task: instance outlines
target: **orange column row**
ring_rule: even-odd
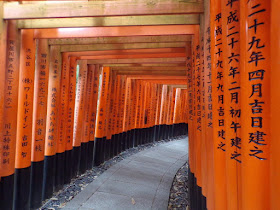
[[[277,36],[278,31],[276,25],[279,18],[276,12],[280,5],[275,1],[264,1],[252,0],[230,1],[212,0],[204,1],[205,13],[201,20],[201,29],[200,38],[197,33],[194,40],[200,39],[202,44],[200,57],[201,61],[199,65],[201,69],[197,68],[198,53],[193,48],[193,66],[188,68],[188,88],[190,169],[191,189],[190,187],[191,208],[198,209],[247,209],[279,209],[279,199],[277,199],[278,173],[280,167],[278,163],[277,140],[278,98],[278,85],[277,81],[278,69],[279,42]],[[200,123],[200,109],[202,109],[202,135],[196,130]],[[202,186],[202,192],[197,192],[198,188]],[[198,46],[194,41],[192,47]]]

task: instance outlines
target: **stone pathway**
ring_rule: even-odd
[[[139,210],[156,209],[162,210],[167,209],[170,189],[175,175],[179,168],[186,162],[188,154],[188,145],[187,138],[184,139],[168,142],[152,148],[139,152],[116,164],[111,167],[90,184],[63,208],[65,210],[91,210],[89,209],[104,210],[110,209],[119,210],[124,210],[135,209]]]

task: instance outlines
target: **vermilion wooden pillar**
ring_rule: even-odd
[[[155,96],[154,109],[154,113],[153,117],[154,123],[154,135],[153,133],[154,137],[154,141],[157,141],[157,137],[158,125],[158,112],[160,105],[159,107],[160,99],[160,85],[156,83],[155,84],[155,88],[156,92]]]
[[[60,98],[58,110],[59,116],[57,126],[58,124],[58,135],[56,155],[56,168],[55,187],[56,185],[55,191],[59,191],[61,189],[65,182],[64,177],[65,179],[65,171],[64,169],[65,161],[66,137],[66,128],[68,104],[68,100],[69,78],[69,71],[70,63],[69,58],[67,54],[63,54],[62,57],[61,75],[60,86],[61,93],[60,94]]]
[[[154,135],[155,141],[158,141],[158,137],[159,125],[159,118],[161,103],[160,105],[161,101],[161,85],[159,84],[155,85],[157,86],[157,94],[156,103],[155,107],[156,105],[155,116],[155,133]]]
[[[125,134],[123,126],[124,122],[124,118],[125,114],[124,116],[125,110],[125,100],[126,94],[125,96],[126,86],[126,77],[124,76],[122,76],[122,82],[121,99],[120,104],[121,108],[120,121],[121,137],[121,146],[122,150],[120,151],[124,151],[125,149],[125,138],[126,132]]]
[[[189,192],[190,198],[190,206],[193,207],[194,203],[194,173],[195,169],[194,156],[195,153],[194,148],[194,106],[194,94],[193,87],[194,83],[193,76],[193,59],[194,61],[193,53],[192,44],[186,46],[187,60],[186,64],[187,70],[187,78],[188,98],[188,124],[189,154],[189,180],[190,194]]]
[[[208,186],[207,177],[208,168],[207,161],[208,150],[206,147],[206,127],[205,96],[205,91],[206,93],[205,84],[205,77],[204,70],[205,72],[204,57],[204,31],[205,23],[204,14],[200,16],[199,44],[200,50],[199,48],[200,60],[200,76],[200,106],[201,114],[200,112],[201,118],[201,170],[202,198],[202,208],[204,209],[206,208],[206,204],[207,184]]]
[[[167,85],[163,85],[161,95],[161,105],[160,109],[159,124],[159,129],[160,139],[158,140],[163,140],[163,136],[164,122],[164,113],[166,105],[167,89]]]
[[[171,92],[171,88],[168,84],[167,86],[167,91],[166,102],[164,110],[164,129],[165,127],[164,132],[164,139],[168,139],[168,124],[167,126],[168,117],[170,102],[170,95],[172,94]]]
[[[213,109],[213,136],[214,158],[214,179],[215,205],[215,209],[219,210],[223,210],[227,208],[226,189],[226,172],[225,170],[226,164],[225,160],[226,156],[226,146],[229,142],[225,139],[225,126],[224,105],[224,93],[223,89],[225,75],[224,68],[222,40],[222,18],[226,18],[221,16],[221,0],[211,0],[210,14],[211,38],[212,79]]]
[[[163,140],[164,138],[164,130],[165,132],[164,127],[165,129],[164,120],[165,115],[166,103],[166,99],[168,95],[168,89],[167,85],[163,85],[161,96],[161,102],[160,119],[160,140]]]
[[[135,116],[133,124],[134,124],[135,132],[134,130],[135,135],[134,146],[138,146],[138,136],[139,136],[138,132],[138,128],[137,124],[139,117],[139,105],[140,99],[139,101],[140,91],[140,85],[139,80],[135,80],[136,97],[135,100],[136,100],[135,103],[135,108],[134,112],[135,112],[134,114]]]
[[[188,102],[188,93],[187,88],[183,88],[185,89],[181,89],[183,90],[184,98],[184,106],[182,106],[183,118],[183,119],[182,123],[186,125],[184,125],[184,130],[185,130],[183,134],[184,135],[188,134],[188,110],[187,106]]]
[[[170,122],[171,130],[170,135],[172,139],[174,136],[174,129],[176,129],[175,127],[174,118],[175,114],[175,110],[176,94],[176,90],[178,89],[174,88],[173,89],[172,97],[171,106],[170,120],[169,124]]]
[[[154,83],[153,84],[150,80],[149,84],[150,82],[150,90],[151,88],[150,95],[149,111],[148,120],[148,128],[149,138],[149,142],[152,142],[153,140],[153,115],[154,109],[153,111],[154,105],[155,95],[156,93]],[[170,123],[168,122],[167,122],[168,124]]]
[[[149,139],[148,127],[149,119],[149,111],[150,99],[149,101],[150,97],[150,92],[152,92],[148,90],[150,90],[150,84],[147,80],[145,83],[144,100],[144,121],[143,126],[145,133],[145,138],[144,136],[145,143],[148,143]],[[164,121],[165,123],[165,119],[164,117]],[[165,110],[166,112],[166,109]]]
[[[117,75],[114,71],[113,73],[112,71],[113,75],[112,81],[114,81],[114,85],[112,85],[111,94],[111,104],[110,108],[111,116],[111,145],[110,152],[111,150],[110,157],[111,158],[117,155],[117,148],[116,133],[116,113],[117,115],[116,108],[117,110],[116,102],[118,95],[117,96],[119,86],[119,82],[117,76]]]
[[[137,82],[136,80],[132,80],[133,84],[133,88],[132,92],[133,96],[133,106],[131,110],[132,119],[131,120],[132,136],[132,147],[135,147],[136,145],[136,129],[135,124],[136,114],[135,110],[137,109],[137,104],[136,106],[137,100],[137,95],[139,88],[138,90]]]
[[[130,97],[131,105],[129,114],[130,116],[129,121],[130,137],[129,146],[131,149],[134,145],[134,125],[133,121],[134,123],[135,107],[135,80],[132,79],[131,82],[131,99]]]
[[[105,109],[106,110],[105,115],[105,120],[104,137],[105,138],[104,145],[104,161],[106,161],[110,158],[111,146],[111,115],[112,113],[110,112],[111,100],[111,94],[113,82],[112,81],[112,74],[110,70],[109,72],[109,78],[107,90],[106,106]]]
[[[120,117],[120,122],[121,138],[121,143],[122,151],[126,150],[125,149],[125,139],[126,133],[124,129],[124,120],[125,114],[124,116],[125,110],[125,98],[127,78],[126,76],[122,76],[122,84],[121,99],[120,104],[121,108]]]
[[[271,0],[271,27],[270,31],[271,47],[271,80],[271,136],[271,165],[270,169],[271,183],[271,210],[275,210],[280,209],[280,201],[279,197],[280,193],[280,177],[279,179],[280,171],[280,155],[279,150],[280,144],[279,137],[278,132],[279,134],[279,123],[280,111],[279,107],[280,101],[280,84],[279,80],[280,72],[280,62],[279,58],[280,54],[280,26],[279,28],[280,16],[279,10],[280,6],[280,1],[276,0]]]
[[[139,94],[140,90],[139,85],[139,80],[133,80],[134,84],[134,96],[133,100],[134,106],[134,110],[132,110],[133,116],[132,122],[130,123],[132,123],[133,131],[133,145],[134,147],[138,145],[137,136],[137,128],[138,130],[137,125],[138,114],[139,100]]]
[[[160,139],[160,119],[161,107],[162,99],[161,101],[162,95],[162,86],[163,86],[162,84],[158,84],[158,89],[157,106],[156,121],[155,120],[156,128],[156,141],[159,141]]]
[[[94,75],[94,69],[92,65],[87,65],[87,84],[85,90],[85,98],[84,113],[82,130],[81,139],[81,154],[79,171],[82,175],[86,170],[89,164],[87,162],[90,157],[88,157],[89,142],[90,136],[90,116],[92,107],[93,99],[93,95]]]
[[[211,59],[211,47],[210,24],[210,0],[204,0],[204,19],[205,17],[204,26],[204,80],[205,102],[205,132],[206,140],[205,142],[207,150],[207,190],[206,194],[207,200],[207,208],[210,210],[215,210],[214,203],[214,173],[213,169],[214,165],[213,152],[214,147],[213,142],[213,115],[212,110],[213,112],[212,101],[212,82]]]
[[[4,93],[5,81],[5,77],[6,57],[6,48],[7,42],[6,44],[7,32],[7,25],[3,18],[4,14],[4,1],[0,2],[0,51],[2,56],[0,58],[0,76],[1,74],[0,81],[0,112],[1,116],[3,115],[4,103]],[[0,134],[2,138],[3,132],[2,133],[3,128],[3,117],[0,117]],[[2,143],[0,140],[0,154],[3,152],[2,147]],[[0,182],[1,180],[2,172],[0,166]],[[1,155],[0,156],[0,162],[2,159],[2,155]]]
[[[81,145],[82,131],[84,120],[85,100],[87,81],[87,61],[85,60],[80,60],[82,61],[78,61],[79,67],[79,74],[78,78],[76,91],[75,108],[74,122],[73,141],[73,151],[72,156],[73,166],[72,164],[73,175],[77,175],[79,171],[80,165],[81,149]]]
[[[58,134],[58,125],[59,113],[58,111],[60,99],[60,91],[61,69],[61,61],[60,46],[52,46],[50,49],[50,53],[49,76],[48,94],[47,113],[46,128],[45,149],[44,167],[43,182],[43,191],[42,189],[43,200],[47,199],[47,198],[51,197],[54,190],[55,184],[55,179],[56,173],[55,169]]]
[[[196,179],[197,161],[197,157],[196,159],[197,154],[196,150],[197,146],[196,135],[196,122],[197,120],[196,115],[197,117],[196,108],[196,83],[195,81],[196,77],[195,70],[196,72],[195,65],[195,49],[194,34],[192,37],[192,75],[191,73],[192,79],[192,105],[193,111],[192,115],[193,119],[192,128],[192,140],[193,138],[192,144],[193,156],[192,163],[193,161],[192,170],[193,170],[192,175],[193,175],[191,180],[193,184],[191,188],[193,189],[193,192],[191,193],[193,196],[191,204],[191,208],[197,209],[198,208],[197,205],[198,204],[197,197],[197,183]]]
[[[131,89],[132,85],[131,80],[130,78],[127,78],[126,89],[126,93],[125,106],[124,123],[124,130],[126,133],[126,149],[129,149],[130,134],[129,127],[130,126],[129,121],[130,116],[131,102],[130,97],[131,99]]]
[[[148,97],[150,97],[150,101],[147,102],[149,102],[148,109],[148,129],[147,127],[148,133],[148,141],[151,142],[153,141],[153,115],[154,109],[153,111],[154,105],[155,95],[156,93],[154,83],[151,81],[149,81],[150,94]],[[169,124],[168,120],[166,123]],[[167,132],[169,133],[168,129]]]
[[[121,149],[120,144],[120,140],[119,122],[119,118],[120,114],[119,113],[120,109],[119,104],[120,99],[121,79],[120,75],[117,75],[116,78],[116,94],[114,102],[114,122],[113,120],[115,127],[114,131],[115,137],[114,136],[115,146],[115,155],[119,154]]]
[[[227,141],[225,146],[226,150],[226,171],[227,193],[227,208],[230,210],[236,210],[241,208],[241,164],[242,160],[241,153],[242,144],[241,133],[241,93],[240,78],[244,76],[240,74],[240,68],[239,64],[240,58],[240,12],[239,1],[229,3],[223,0],[221,3],[222,27],[222,36],[223,44],[222,42],[223,56],[223,73],[224,81],[223,85],[224,99],[224,110],[220,110],[221,114],[223,113],[225,117],[225,136]]]
[[[35,42],[33,38],[33,30],[21,30],[21,39],[20,62],[19,85],[18,109],[17,130],[16,150],[15,173],[14,203],[13,208],[16,209],[29,209],[30,189],[31,154],[32,134],[33,101],[34,87],[35,59]]]
[[[73,175],[72,171],[73,159],[72,161],[73,140],[74,117],[76,90],[76,78],[77,68],[76,70],[77,64],[76,57],[70,57],[69,77],[68,98],[67,118],[66,127],[67,125],[66,134],[66,138],[65,159],[65,168],[64,166],[65,183],[69,183],[70,182]]]
[[[158,141],[159,139],[159,119],[160,115],[161,101],[162,85],[158,84],[157,87],[158,85],[157,102],[156,114],[155,127],[156,127],[155,134],[155,140]]]
[[[202,106],[201,81],[201,62],[200,41],[200,32],[199,27],[197,27],[193,36],[194,64],[194,86],[193,84],[194,90],[194,96],[195,104],[194,111],[195,109],[194,126],[194,131],[195,135],[194,139],[195,143],[195,150],[196,166],[195,177],[197,181],[198,190],[197,195],[197,204],[198,204],[197,208],[200,209],[202,208],[202,202],[201,198],[202,192],[202,177],[203,175],[201,169],[202,171],[202,155],[201,151],[202,143],[202,111],[201,104]]]
[[[96,123],[97,123],[95,133],[95,139],[94,141],[95,147],[94,164],[96,165],[100,165],[103,161],[104,163],[104,146],[106,139],[105,127],[106,125],[105,118],[106,120],[106,114],[107,108],[106,110],[106,105],[108,94],[109,80],[110,72],[110,68],[108,67],[103,67],[102,72],[102,81],[99,99],[97,114],[97,118]]]
[[[95,132],[96,122],[97,104],[98,98],[99,80],[100,73],[99,69],[99,65],[89,65],[89,68],[93,68],[91,69],[94,70],[93,75],[94,77],[92,95],[92,106],[90,112],[90,123],[89,130],[90,128],[89,134],[90,134],[89,138],[88,155],[88,168],[92,168],[93,164],[94,150],[94,144]]]
[[[178,119],[180,114],[179,111],[179,106],[181,105],[180,102],[181,89],[180,88],[176,88],[175,94],[175,98],[174,111],[174,115],[173,124],[176,124],[174,125],[178,124]]]
[[[7,38],[7,49],[3,56],[5,60],[5,53],[7,56],[6,67],[2,66],[4,71],[4,75],[0,75],[5,79],[4,86],[4,103],[3,116],[0,112],[1,118],[3,117],[3,129],[1,132],[0,148],[1,146],[0,155],[0,174],[1,178],[0,185],[0,206],[4,209],[12,209],[13,199],[14,173],[15,169],[15,153],[17,125],[18,96],[19,70],[19,36],[17,28],[16,21],[8,21]]]
[[[194,90],[195,84],[195,77],[194,56],[194,50],[193,45],[194,47],[194,41],[192,37],[192,39],[191,46],[189,47],[191,51],[191,60],[189,63],[187,71],[188,71],[188,87],[189,101],[188,105],[189,111],[189,152],[190,150],[189,157],[189,161],[190,169],[189,173],[190,193],[190,204],[191,208],[196,208],[196,204],[195,199],[196,198],[195,193],[196,183],[195,185],[195,180],[194,176],[196,168],[196,162],[195,153],[196,155],[195,148],[195,117],[196,113],[195,112],[195,88]]]
[[[160,95],[159,88],[159,84],[155,83],[154,85],[155,87],[155,91],[154,106],[153,121],[154,130],[154,134],[152,135],[154,135],[153,139],[155,139],[152,141],[156,141],[157,124],[157,116],[158,112],[159,96]]]
[[[42,194],[43,176],[40,175],[43,174],[45,145],[46,125],[47,106],[48,92],[49,68],[49,46],[47,40],[37,40],[37,50],[35,71],[34,88],[34,100],[33,107],[34,105],[33,116],[32,144],[31,169],[31,200],[30,207],[33,208],[38,208],[41,206],[42,198]]]
[[[123,90],[125,89],[124,85],[124,81],[122,76],[119,75],[119,93],[119,99],[117,103],[118,103],[117,121],[118,135],[118,152],[122,152],[123,149],[122,144],[123,137],[122,136],[122,120],[123,108],[122,104],[123,98]]]
[[[257,210],[266,209],[270,209],[270,178],[269,174],[270,168],[270,153],[271,135],[270,130],[271,126],[270,121],[271,115],[274,114],[270,112],[271,94],[271,64],[270,55],[271,57],[270,45],[271,1],[254,0],[254,1],[241,0],[240,3],[240,52],[241,90],[241,110],[242,132],[241,136],[242,140],[242,162],[241,166],[242,184],[242,209],[253,209]]]
[[[167,116],[166,117],[166,139],[169,139],[170,133],[170,122],[171,110],[172,102],[173,92],[173,88],[172,86],[168,86],[170,87],[169,92],[170,92],[168,98]]]
[[[139,113],[138,123],[139,135],[139,144],[143,144],[143,129],[142,125],[143,119],[144,107],[143,109],[144,95],[144,82],[142,81],[140,81],[140,85],[139,89],[140,87],[139,98],[139,111],[138,109]]]
[[[146,137],[145,132],[145,117],[146,109],[145,111],[146,95],[146,83],[144,80],[142,83],[142,98],[141,107],[142,105],[141,110],[141,119],[140,123],[141,133],[141,143],[144,144],[145,144]]]
[[[147,114],[147,108],[146,110],[147,106],[147,82],[145,81],[143,81],[142,86],[143,90],[142,93],[143,93],[142,97],[142,101],[141,118],[141,123],[140,125],[142,134],[141,136],[142,140],[142,144],[148,143],[147,142],[147,135],[146,130]]]

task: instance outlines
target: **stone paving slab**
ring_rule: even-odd
[[[188,155],[188,143],[187,138],[184,139],[171,141],[155,147],[139,152],[116,164],[102,174],[75,197],[64,207],[64,210],[72,210],[76,209],[83,210],[90,210],[94,209],[99,210],[105,210],[110,209],[119,210],[143,210],[151,209],[154,210],[160,210],[167,209],[169,197],[170,188],[172,185],[173,179],[178,169],[187,161]]]

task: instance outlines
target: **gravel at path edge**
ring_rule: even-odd
[[[150,143],[129,149],[123,152],[111,159],[105,162],[99,166],[98,167],[94,167],[90,170],[88,170],[83,174],[76,177],[72,179],[71,183],[64,186],[63,189],[55,193],[54,193],[53,197],[43,203],[42,207],[40,207],[40,210],[57,210],[62,208],[80,192],[90,183],[103,173],[105,171],[113,165],[130,156],[136,153],[141,151],[164,143],[169,141],[178,140],[184,138],[185,138],[185,136],[182,136],[171,139],[163,140],[162,141]]]
[[[191,209],[189,208],[188,181],[188,162],[186,162],[177,172],[174,178],[172,186],[170,190],[169,202],[168,206],[168,210],[187,210]]]

